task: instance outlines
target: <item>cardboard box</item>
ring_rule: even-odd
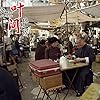
[[[42,78],[40,78],[40,85],[43,87],[41,88],[48,89],[60,86],[62,85],[62,74],[60,74],[62,73],[58,74],[46,77]]]

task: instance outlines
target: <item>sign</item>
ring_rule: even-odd
[[[20,29],[21,25],[20,24],[20,20],[22,17],[22,10],[24,7],[24,6],[21,1],[20,3],[19,1],[18,5],[15,5],[10,7],[10,11],[13,12],[18,11],[18,17],[14,19],[10,17],[8,23],[8,30],[10,31],[15,29],[19,35],[20,33]]]

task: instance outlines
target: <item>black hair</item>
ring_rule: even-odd
[[[56,37],[52,37],[47,41],[51,44],[57,41],[59,42],[59,41]]]
[[[39,43],[43,45],[44,45],[46,41],[42,39]]]
[[[13,38],[14,35],[12,34],[11,33],[10,38]]]

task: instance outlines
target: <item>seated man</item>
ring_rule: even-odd
[[[77,76],[76,83],[76,90],[78,90],[78,92],[77,96],[83,95],[81,94],[85,91],[84,90],[85,83],[87,76],[92,68],[92,63],[95,59],[95,56],[92,48],[86,44],[84,37],[80,36],[77,40],[77,45],[78,49],[76,50],[75,54],[77,58],[76,57],[76,62],[85,62],[89,65],[85,67],[79,69],[79,72]]]
[[[45,58],[48,59],[52,59],[53,61],[59,59],[61,55],[61,52],[59,46],[59,40],[55,37],[51,37],[48,42],[49,42],[50,45],[47,49],[46,47],[45,54]]]
[[[13,79],[13,78],[7,71],[2,68],[0,68],[0,100],[22,100],[21,97],[18,87],[16,83]]]

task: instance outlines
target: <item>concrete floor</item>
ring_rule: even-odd
[[[21,76],[20,76],[22,83],[24,87],[21,92],[22,96],[22,100],[35,100],[35,96],[37,95],[39,88],[39,86],[38,88],[35,81],[36,80],[31,78],[33,77],[31,77],[29,68],[28,64],[30,59],[34,59],[34,53],[32,53],[32,56],[28,59],[23,59],[23,61],[20,61],[23,63],[18,64],[20,72],[21,72]],[[64,100],[79,100],[79,98],[74,95],[76,94],[72,91],[70,91],[66,99]],[[95,74],[96,72],[96,75],[99,71],[100,73],[100,63],[94,63],[93,66],[93,70]],[[100,83],[100,77],[94,77],[94,82],[99,83]],[[60,93],[60,99],[62,100],[62,99],[64,96],[63,92],[61,95]],[[41,98],[41,94],[42,95],[41,93],[40,98]],[[41,100],[41,99],[37,99],[40,100]],[[45,100],[47,100],[46,98]],[[58,98],[57,100],[59,100]]]

